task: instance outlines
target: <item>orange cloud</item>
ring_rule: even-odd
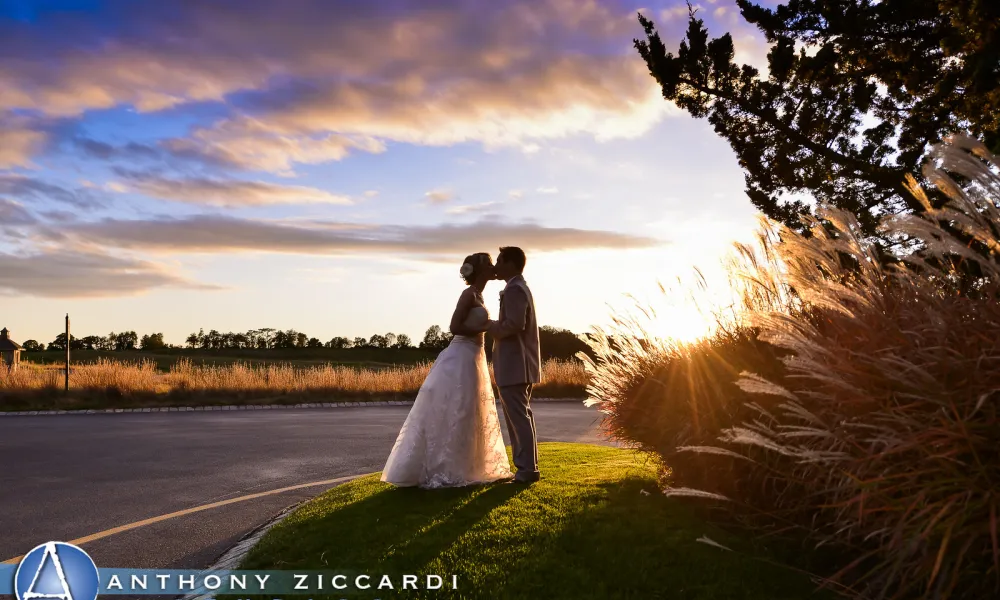
[[[6,169],[31,166],[31,157],[37,153],[46,141],[47,137],[45,133],[28,128],[18,121],[11,119],[5,120],[0,113],[0,169]]]
[[[165,149],[176,154],[194,156],[243,169],[274,172],[280,175],[293,175],[293,164],[315,164],[344,159],[353,148],[372,153],[379,153],[385,150],[384,144],[372,138],[354,138],[337,134],[324,134],[319,136],[301,135],[297,136],[283,135],[255,118],[236,122],[224,122],[214,128],[197,130],[191,137],[166,140],[162,144]]]
[[[25,109],[53,116],[77,116],[88,110],[127,105],[142,111],[155,111],[192,102],[217,101],[232,107],[233,116],[169,144],[174,151],[191,153],[245,168],[289,174],[293,165],[338,160],[353,151],[380,152],[387,141],[444,146],[468,141],[533,149],[542,140],[582,133],[605,139],[640,135],[662,118],[667,106],[628,43],[637,30],[634,13],[594,0],[524,0],[496,3],[467,0],[444,0],[422,3],[419,10],[382,3],[306,0],[277,3],[264,0],[244,0],[238,3],[112,3],[123,26],[110,33],[84,16],[55,21],[39,35],[30,35],[38,24],[0,26],[0,38],[6,37],[5,49],[19,58],[0,64],[0,109]]]
[[[317,136],[335,136],[339,143],[327,156],[338,160],[352,147],[365,148],[358,140],[366,140],[369,150],[382,148],[373,140],[387,140],[424,145],[441,146],[473,141],[490,146],[521,145],[529,140],[543,140],[584,133],[601,140],[641,135],[660,119],[668,107],[641,64],[631,57],[563,57],[504,77],[464,78],[442,81],[431,87],[412,89],[387,83],[334,82],[302,89],[279,89],[259,95],[244,113],[200,131],[187,142],[227,148],[232,139],[252,148],[258,141],[281,140],[283,152],[294,157],[315,143]],[[231,155],[238,162],[255,162],[238,160],[246,154],[234,151]]]
[[[57,235],[94,247],[113,247],[139,251],[171,253],[209,253],[264,252],[301,254],[334,254],[371,255],[401,253],[431,256],[466,254],[471,248],[517,245],[535,252],[548,252],[584,249],[624,249],[657,247],[665,243],[659,239],[606,231],[550,227],[527,223],[483,222],[459,225],[415,226],[369,225],[318,221],[269,221],[234,218],[215,215],[198,215],[184,218],[136,220],[107,219],[95,222],[61,225]]]
[[[346,205],[354,203],[349,197],[333,194],[320,189],[302,186],[281,185],[258,181],[244,181],[229,179],[215,179],[195,177],[185,178],[170,178],[144,173],[125,173],[126,177],[124,188],[157,198],[194,204],[228,207],[260,206],[286,204],[333,204]]]
[[[434,190],[426,192],[425,196],[430,204],[443,204],[449,202],[454,198],[454,193],[450,190],[445,190]]]
[[[12,254],[0,253],[0,291],[31,296],[52,297],[107,297],[139,294],[154,288],[165,287],[176,287],[205,290],[222,289],[216,286],[192,282],[153,262],[101,253],[66,249],[61,249],[27,254]]]
[[[493,201],[470,205],[458,205],[448,208],[445,212],[450,215],[464,215],[476,213],[482,213],[496,208],[502,205],[502,202]]]

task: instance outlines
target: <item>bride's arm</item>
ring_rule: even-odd
[[[465,326],[464,324],[473,306],[472,295],[467,289],[460,297],[449,326],[450,331],[453,335],[472,336],[481,333]]]

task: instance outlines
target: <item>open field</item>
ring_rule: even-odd
[[[243,349],[208,350],[171,348],[152,351],[124,351],[72,350],[71,355],[72,364],[94,363],[102,359],[120,362],[135,362],[152,361],[158,370],[167,371],[180,360],[187,360],[194,364],[223,366],[238,363],[257,365],[288,363],[305,366],[330,364],[364,366],[373,368],[397,365],[413,365],[433,360],[437,353],[418,349],[368,348],[335,349],[323,348]],[[56,351],[22,352],[22,359],[30,363],[63,365],[65,357],[64,352]]]
[[[305,504],[266,534],[240,567],[246,569],[334,570],[344,573],[370,573],[373,592],[384,573],[394,580],[394,590],[381,589],[382,598],[400,595],[401,574],[430,575],[457,576],[458,589],[406,591],[406,597],[517,598],[580,598],[793,599],[832,597],[818,592],[807,576],[785,566],[761,543],[734,536],[708,523],[680,501],[659,493],[656,460],[629,450],[580,444],[546,443],[540,446],[542,480],[534,485],[500,484],[428,491],[411,488],[395,488],[372,475],[335,488]],[[725,550],[697,541],[706,537],[731,549]],[[314,595],[335,598],[358,595],[350,588],[339,595]]]
[[[0,370],[0,410],[59,410],[236,404],[293,404],[308,399],[312,401],[359,400],[397,400],[414,398],[433,363],[426,361],[410,365],[357,366],[329,364],[278,363],[258,364],[241,362],[213,365],[182,359],[173,363],[165,372],[152,360],[133,362],[98,359],[95,363],[72,365],[70,373],[70,395],[63,394],[64,370],[55,365],[24,363],[15,371]],[[535,397],[583,397],[588,377],[581,363],[550,360],[543,367],[543,383],[536,388]]]

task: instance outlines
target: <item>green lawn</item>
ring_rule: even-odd
[[[404,597],[506,598],[571,598],[798,599],[829,596],[813,593],[815,586],[800,574],[753,557],[766,557],[762,550],[706,524],[683,502],[665,497],[657,491],[655,464],[645,456],[627,450],[580,444],[545,443],[540,446],[542,481],[530,487],[511,483],[432,491],[393,488],[372,475],[333,489],[298,509],[263,538],[243,563],[242,569],[316,569],[389,574],[397,580],[400,573],[458,575],[457,592],[407,591]],[[351,597],[403,597],[404,592],[377,593],[373,590],[362,596],[355,591]],[[727,551],[695,541],[705,535],[735,551]]]

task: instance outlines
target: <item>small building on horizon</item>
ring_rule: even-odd
[[[0,362],[9,370],[13,370],[17,368],[19,364],[22,346],[10,339],[9,330],[4,327],[0,332]]]

